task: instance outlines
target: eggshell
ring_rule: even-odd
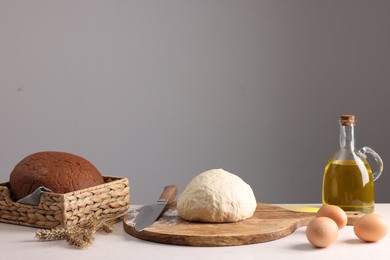
[[[357,237],[362,240],[369,242],[375,242],[383,238],[386,234],[388,230],[388,225],[385,219],[381,216],[377,214],[371,213],[373,214],[368,214],[360,218],[355,222],[354,227],[354,231]]]
[[[333,205],[325,205],[320,208],[316,215],[316,217],[328,217],[335,221],[337,225],[339,230],[345,227],[348,219],[346,213],[340,207]]]
[[[313,246],[322,248],[330,245],[337,239],[339,230],[336,222],[331,219],[327,217],[319,217],[312,220],[308,225],[306,229],[306,235],[308,240]]]

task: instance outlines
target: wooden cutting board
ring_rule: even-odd
[[[270,241],[285,237],[292,233],[298,228],[306,225],[315,217],[315,213],[311,212],[298,212],[285,209],[278,206],[262,203],[258,203],[256,211],[252,217],[244,221],[233,223],[211,223],[189,222],[184,220],[179,217],[175,208],[170,208],[152,225],[140,232],[137,232],[134,227],[134,221],[139,209],[132,209],[124,218],[123,224],[126,232],[134,237],[149,241],[168,244],[192,246],[233,246],[258,243]],[[364,213],[356,212],[348,212],[348,225],[352,225]]]

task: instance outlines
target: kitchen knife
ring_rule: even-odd
[[[169,203],[172,203],[177,193],[177,187],[174,185],[166,185],[156,204],[148,205],[143,206],[136,217],[135,222],[135,230],[139,232],[155,222],[164,211]]]

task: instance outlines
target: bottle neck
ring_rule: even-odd
[[[347,126],[340,125],[340,147],[343,148],[354,149],[355,147],[355,142],[354,127],[353,125]]]

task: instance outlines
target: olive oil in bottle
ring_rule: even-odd
[[[347,211],[358,211],[368,213],[374,212],[374,181],[381,175],[383,168],[383,164],[381,159],[378,154],[368,147],[364,147],[360,150],[356,150],[355,145],[354,127],[356,118],[352,115],[343,115],[340,119],[340,150],[334,154],[327,164],[324,172],[322,194],[322,205],[336,205]],[[378,171],[373,173],[366,159],[366,154],[372,155],[378,164]]]
[[[337,205],[345,210],[353,211],[372,212],[374,208],[374,184],[371,169],[367,162],[363,163],[363,162],[360,163],[354,160],[336,161],[338,160],[329,162],[325,168],[323,198],[323,204]]]

